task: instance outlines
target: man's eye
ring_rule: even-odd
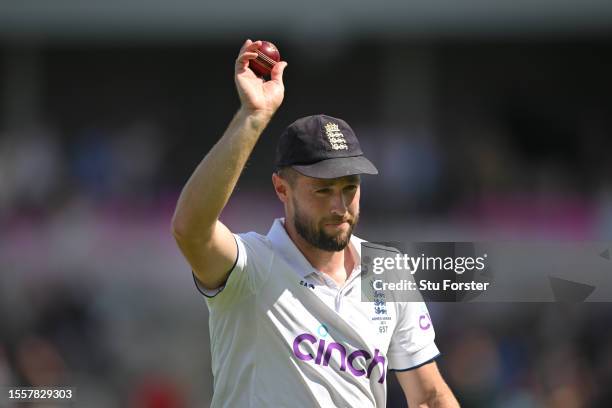
[[[345,189],[351,191],[355,190],[357,189],[357,185],[348,185],[350,186],[346,186]]]
[[[331,190],[330,188],[324,188],[316,190],[316,192],[322,194],[326,194],[332,191]]]

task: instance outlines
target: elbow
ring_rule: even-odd
[[[195,222],[195,220],[179,216],[175,213],[172,219],[170,227],[170,231],[177,242],[190,243],[201,243],[209,241],[212,236],[212,232],[214,229],[214,223],[210,226],[206,225],[204,226],[200,223]]]
[[[198,229],[195,224],[194,220],[184,217],[177,213],[175,213],[172,218],[170,227],[170,231],[177,242],[184,242],[202,238],[201,229],[199,229],[201,233],[198,233]]]
[[[178,210],[175,210],[171,222],[170,227],[170,231],[175,238],[178,239],[187,235],[188,233],[188,222],[184,218],[179,215]]]
[[[170,227],[170,231],[175,239],[177,240],[188,235],[188,227],[187,223],[182,220],[175,214],[172,219]]]

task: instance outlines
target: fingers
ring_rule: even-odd
[[[252,40],[248,39],[247,39],[241,48],[239,52],[239,55],[246,51],[254,51],[259,48],[262,44],[262,41],[257,41],[253,42]]]
[[[246,48],[247,47],[253,42],[249,39],[248,38],[242,46],[239,52],[239,55],[243,53]]]
[[[241,66],[246,66],[251,59],[256,59],[258,55],[256,52],[248,52],[248,51],[243,53],[238,57],[236,62]]]
[[[271,80],[275,81],[281,84],[282,86],[283,82],[283,75],[284,71],[288,64],[284,61],[279,61],[281,62],[276,63],[272,69],[271,74]]]
[[[256,41],[254,42],[249,39],[247,39],[243,45],[238,56],[236,60],[236,67],[241,70],[247,67],[249,60],[257,58],[256,50],[261,46],[262,42],[260,41]]]

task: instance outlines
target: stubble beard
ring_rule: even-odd
[[[311,245],[322,250],[332,252],[336,252],[344,250],[349,243],[353,230],[359,219],[359,212],[351,219],[347,220],[349,227],[348,232],[340,231],[336,234],[332,235],[323,230],[323,223],[331,223],[344,221],[341,219],[323,219],[321,225],[318,225],[302,213],[296,201],[293,202],[295,211],[294,216],[294,226],[298,234]]]

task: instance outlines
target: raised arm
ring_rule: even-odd
[[[183,254],[188,261],[201,284],[211,290],[224,284],[230,269],[237,256],[237,247],[230,230],[219,221],[220,214],[227,203],[248,158],[259,137],[282,102],[284,95],[283,72],[287,64],[283,62],[277,63],[271,72],[271,80],[265,81],[254,74],[248,66],[249,60],[257,57],[256,50],[262,43],[247,40],[241,49],[235,63],[235,83],[240,98],[241,106],[221,138],[199,164],[181,192],[172,221],[172,232]]]

